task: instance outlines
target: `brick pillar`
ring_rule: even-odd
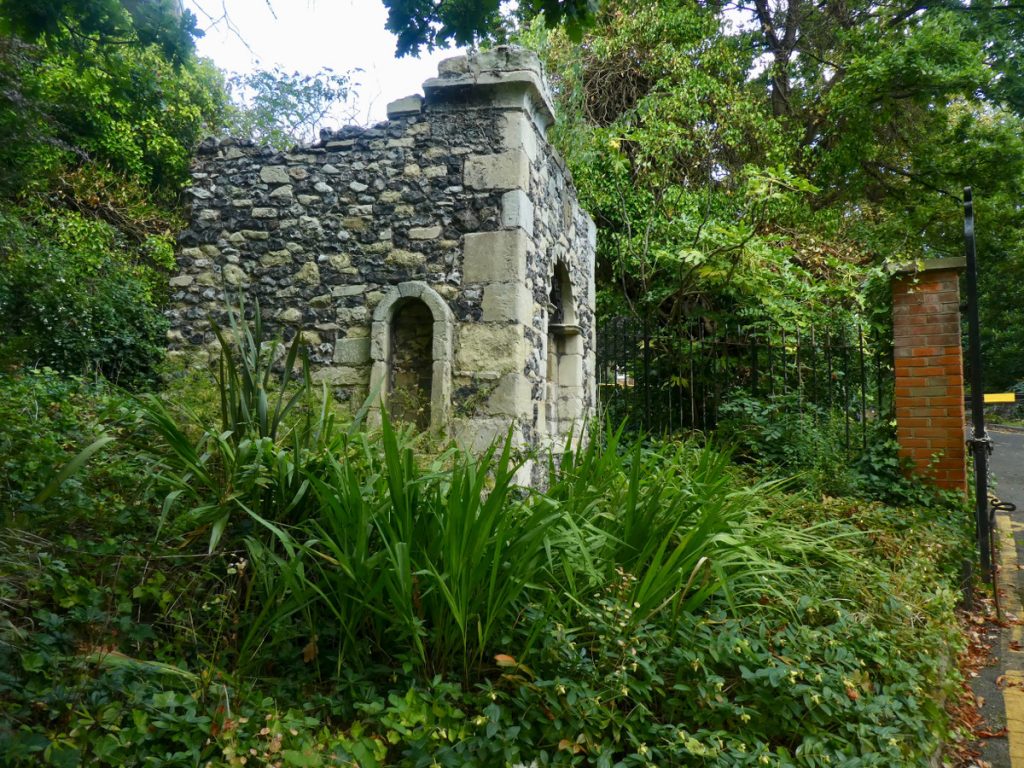
[[[959,306],[960,302],[958,275],[965,263],[962,258],[928,260],[897,269],[892,283],[893,301],[895,380],[895,407],[900,455],[912,460],[915,473],[930,480],[939,488],[967,491],[964,388]]]

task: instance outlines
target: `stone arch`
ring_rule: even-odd
[[[567,435],[583,416],[584,389],[583,384],[583,342],[577,314],[576,297],[567,265],[559,259],[553,263],[550,273],[550,282],[547,312],[547,345],[545,407],[548,436],[559,439]]]
[[[433,321],[430,328],[429,397],[429,417],[419,425],[440,431],[447,426],[450,415],[454,326],[454,317],[447,303],[436,291],[423,281],[408,281],[393,287],[378,304],[372,317],[370,352],[372,365],[370,385],[376,404],[373,410],[378,419],[380,403],[387,404],[394,385],[394,371],[396,332],[399,343],[406,338],[426,309]],[[419,377],[426,369],[427,361],[418,361],[412,367],[412,376]]]

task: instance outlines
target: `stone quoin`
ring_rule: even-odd
[[[288,338],[299,332],[308,343],[315,381],[326,382],[336,398],[357,407],[370,396],[404,420],[450,435],[476,450],[512,429],[517,446],[539,448],[561,440],[595,411],[594,223],[578,204],[570,174],[545,137],[555,115],[536,54],[502,47],[441,62],[438,76],[423,83],[424,96],[410,96],[388,105],[388,120],[372,127],[322,131],[320,141],[282,153],[235,139],[205,140],[193,168],[191,222],[180,238],[177,275],[171,279],[171,348],[200,358],[218,353],[209,318],[223,318],[227,303],[244,296],[252,308],[257,300],[267,326]]]

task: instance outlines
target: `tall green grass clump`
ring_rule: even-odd
[[[181,402],[172,407],[155,394],[141,398],[143,418],[157,441],[154,452],[156,476],[166,492],[161,518],[173,520],[177,527],[206,535],[210,553],[216,549],[232,517],[241,515],[260,523],[270,519],[280,523],[301,518],[309,489],[307,464],[318,464],[329,453],[339,434],[326,396],[318,401],[312,388],[307,357],[297,335],[276,371],[273,363],[282,357],[279,341],[266,343],[258,303],[251,326],[229,308],[229,333],[214,325],[221,348],[217,384],[219,399],[219,423],[214,424]]]
[[[521,463],[509,437],[476,457],[452,444],[416,454],[410,433],[395,426],[385,412],[381,430],[367,431],[359,418],[343,427],[324,396],[317,398],[297,339],[283,356],[277,344],[264,342],[258,307],[251,327],[230,312],[230,333],[218,332],[222,350],[218,374],[219,412],[217,423],[155,397],[144,399],[145,420],[157,438],[154,450],[169,533],[206,541],[209,552],[222,545],[246,550],[252,573],[240,594],[238,664],[281,670],[281,659],[303,659],[331,678],[371,664],[403,665],[425,676],[454,674],[467,685],[492,668],[495,655],[522,657],[535,644],[539,625],[527,617],[539,613],[573,624],[592,595],[628,580],[634,621],[693,612],[718,592],[732,600],[781,566],[752,522],[768,486],[742,486],[730,468],[728,455],[691,442],[624,446],[621,430],[605,430],[549,459],[549,486],[543,490],[518,487],[514,479]]]

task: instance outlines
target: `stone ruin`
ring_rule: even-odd
[[[372,394],[376,409],[382,401],[397,418],[453,437],[475,451],[512,429],[517,446],[538,449],[559,441],[593,414],[596,406],[594,284],[595,226],[578,204],[569,171],[545,138],[555,114],[539,61],[531,52],[505,47],[442,61],[438,76],[423,83],[423,93],[390,103],[386,123],[322,132],[319,142],[283,153],[234,139],[204,141],[193,166],[191,225],[180,235],[179,273],[171,279],[171,349],[201,357],[219,353],[209,319],[223,317],[228,302],[257,300],[266,326],[288,338],[299,332],[308,344],[314,377],[355,408]]]

